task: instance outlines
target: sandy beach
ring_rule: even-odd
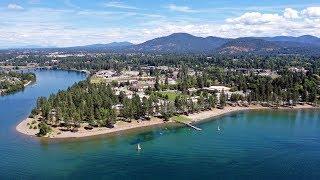
[[[258,105],[251,105],[253,106],[245,107],[241,107],[237,106],[235,107],[227,106],[223,109],[214,109],[210,111],[206,111],[189,115],[188,117],[194,122],[196,122],[203,121],[203,120],[215,117],[230,113],[240,111],[251,110],[270,109],[269,107],[265,107]],[[311,106],[307,105],[303,105],[305,106],[296,106],[295,109],[306,108],[311,108]],[[283,107],[282,109],[284,109]],[[289,109],[288,107],[287,109]]]
[[[54,130],[46,137],[51,138],[78,138],[106,134],[118,132],[127,130],[132,129],[145,127],[162,124],[166,123],[162,120],[157,118],[153,118],[149,121],[141,121],[139,122],[135,120],[130,123],[120,121],[116,123],[114,128],[101,127],[90,130],[83,129],[85,125],[81,125],[78,132],[62,131],[57,128],[51,128]],[[271,109],[267,107],[263,107],[259,105],[254,105],[256,106],[242,107],[237,106],[235,107],[228,106],[223,109],[214,109],[210,111],[205,111],[198,113],[192,114],[187,117],[193,122],[199,122],[207,119],[212,118],[226,114],[239,111],[252,110]],[[35,120],[31,118],[27,118],[17,125],[16,130],[21,133],[30,136],[34,136],[38,133],[38,129],[29,128],[30,124]],[[315,107],[308,105],[298,105],[291,108],[282,107],[278,109],[310,109]],[[35,125],[39,122],[37,122],[33,125]]]
[[[84,129],[85,125],[81,125],[81,126],[78,130],[78,132],[64,131],[59,130],[59,128],[51,128],[54,130],[46,137],[51,138],[76,138],[92,136],[113,133],[122,131],[136,128],[140,128],[150,126],[156,125],[165,123],[163,121],[163,120],[157,118],[153,118],[149,121],[132,121],[131,123],[125,122],[117,122],[114,126],[114,128],[100,127],[89,130]],[[28,123],[30,124],[35,120],[31,118],[27,118],[19,124],[16,128],[17,131],[26,135],[33,136],[37,134],[39,130],[37,129],[30,129]]]
[[[238,106],[234,107],[228,106],[223,109],[215,109],[210,111],[206,111],[194,114],[188,116],[192,121],[193,122],[198,122],[211,118],[227,114],[239,111],[254,110],[264,110],[262,109],[269,110],[275,110],[277,109],[273,109],[269,107],[264,107],[260,105],[252,105],[248,107],[240,107]],[[279,107],[277,110],[285,110],[304,109],[318,109],[318,107],[311,106],[311,105],[306,104],[304,105],[298,105],[291,107]]]

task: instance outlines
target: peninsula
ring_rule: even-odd
[[[242,74],[236,71],[197,71],[186,66],[175,67],[163,66],[143,66],[138,68],[130,67],[95,71],[87,80],[78,83],[67,89],[47,98],[41,96],[37,101],[37,105],[32,111],[29,117],[16,127],[17,131],[27,135],[54,138],[77,138],[112,133],[121,131],[173,122],[194,123],[228,113],[246,110],[271,109],[291,109],[314,108],[318,106],[316,102],[317,96],[310,93],[304,94],[310,87],[306,84],[298,89],[288,89],[287,93],[283,93],[287,86],[297,86],[299,82],[290,81],[292,85],[282,84],[285,79],[298,77],[302,81],[309,81],[316,80],[300,73],[290,70],[283,72],[252,70],[258,72],[254,73]],[[213,74],[221,72],[221,80],[230,76],[241,81],[233,86],[226,86],[227,83],[215,82]]]

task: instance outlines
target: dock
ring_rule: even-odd
[[[179,121],[179,122],[188,126],[196,130],[201,131],[202,129],[195,126],[190,123],[183,122]]]

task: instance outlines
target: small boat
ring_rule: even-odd
[[[141,150],[142,148],[141,149],[140,144],[137,145],[137,150]]]
[[[220,131],[220,127],[219,125],[217,130]]]

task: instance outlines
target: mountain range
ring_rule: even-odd
[[[58,48],[63,50],[84,51],[92,51],[138,53],[199,53],[222,54],[239,54],[243,53],[250,54],[297,54],[320,55],[320,38],[314,36],[306,35],[298,37],[288,36],[262,37],[251,37],[231,38],[211,37],[213,36],[205,37],[199,37],[184,33],[175,33],[168,36],[160,37],[138,44],[133,44],[129,42],[115,42],[107,44],[97,44],[64,48]]]
[[[211,37],[213,36],[205,37],[199,37],[195,36],[185,33],[176,33],[168,36],[153,39],[140,44],[130,46],[124,50],[135,52],[147,52],[170,53],[209,53],[228,54],[249,53],[264,54],[268,53],[285,54],[319,53],[320,47],[320,38],[315,37],[307,35],[298,37],[284,36],[268,37],[245,37],[233,39],[229,38]]]
[[[214,50],[220,47],[229,41],[229,39],[227,39],[216,37],[208,37],[204,38],[202,37],[198,37],[185,33],[176,33],[165,37],[161,37],[150,40],[143,43],[132,46],[128,49],[129,51],[138,52],[156,52],[179,53],[188,53],[205,52],[209,52]]]

